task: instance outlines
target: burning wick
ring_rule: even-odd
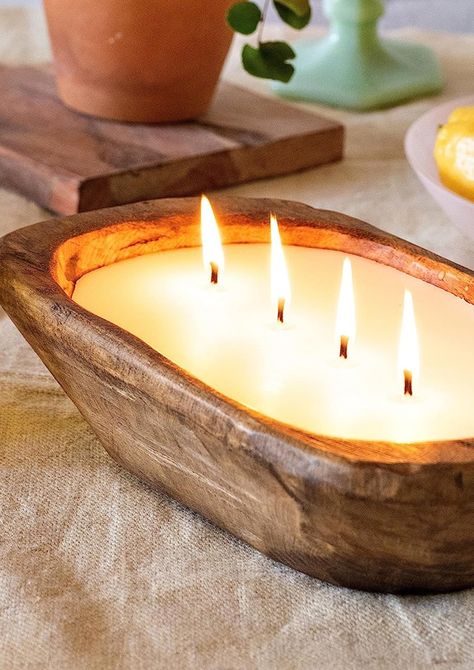
[[[344,359],[348,358],[349,341],[352,344],[355,338],[356,328],[355,305],[352,275],[352,267],[350,259],[346,257],[343,263],[342,275],[337,312],[336,323],[336,336],[339,343],[339,357]]]
[[[408,395],[412,396],[413,394],[412,381],[412,375],[411,371],[407,370],[403,370],[404,378],[404,395]]]
[[[404,388],[404,396],[413,396],[413,382],[417,377],[419,369],[419,350],[413,300],[411,292],[405,289],[402,321],[399,346],[398,363],[399,371],[403,374]]]
[[[210,271],[210,283],[214,285],[218,284],[220,270],[224,268],[224,256],[218,227],[212,207],[207,197],[203,195],[201,199],[201,225],[202,253],[203,261],[206,271]]]
[[[348,344],[349,340],[348,336],[341,336],[340,341],[340,346],[339,357],[342,358],[347,359],[348,355]]]
[[[284,324],[285,309],[289,303],[291,298],[291,292],[289,278],[276,217],[272,214],[270,218],[271,234],[271,288],[272,300],[277,310],[277,322]]]
[[[284,310],[285,302],[284,298],[280,298],[278,301],[277,320],[281,323],[285,322],[284,321]]]

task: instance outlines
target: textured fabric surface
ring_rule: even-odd
[[[74,407],[4,315],[0,317],[0,668],[4,670],[29,668],[106,670],[111,669],[222,669],[417,670],[433,667],[470,670],[474,663],[474,591],[424,597],[379,595],[334,588],[273,562],[132,477],[110,460]],[[472,91],[474,37],[411,32],[411,37],[432,45],[439,54],[448,82],[443,96],[378,113],[352,114],[325,110],[347,123],[347,159],[341,164],[228,190],[239,194],[286,197],[341,210],[417,242],[474,268],[474,245],[457,232],[419,184],[404,159],[402,141],[409,123],[427,108],[443,99]],[[47,43],[31,13],[0,11],[0,60],[10,62],[31,61],[48,56]],[[0,234],[46,217],[46,213],[19,196],[0,189]],[[265,86],[240,73],[236,50],[227,64],[226,75],[260,90]]]

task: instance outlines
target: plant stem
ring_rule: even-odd
[[[263,31],[266,18],[267,14],[269,8],[270,0],[265,0],[264,5],[262,11],[262,18],[260,22],[257,39],[259,44],[262,42]]]

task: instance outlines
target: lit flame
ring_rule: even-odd
[[[270,218],[271,230],[271,291],[272,301],[277,312],[277,320],[283,324],[285,308],[289,305],[291,298],[291,291],[289,277],[285,258],[283,250],[277,220],[273,213]]]
[[[352,272],[352,267],[350,259],[346,257],[343,263],[342,275],[340,289],[336,321],[336,336],[338,340],[340,357],[344,358],[348,358],[348,346],[354,343],[356,332],[356,322],[355,305]]]
[[[218,227],[212,207],[207,197],[203,195],[201,199],[201,225],[202,253],[205,270],[210,272],[210,282],[217,285],[219,274],[224,266],[224,255]]]
[[[404,385],[404,395],[413,395],[413,383],[417,378],[419,374],[419,348],[413,301],[411,291],[405,290],[403,312],[398,355],[398,365],[399,373],[403,375]]]

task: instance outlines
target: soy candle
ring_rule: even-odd
[[[284,323],[278,320],[270,290],[271,258],[270,244],[232,244],[224,246],[225,266],[216,283],[211,283],[198,247],[159,252],[130,259],[89,272],[78,281],[72,298],[86,309],[131,332],[186,371],[219,392],[264,415],[308,432],[349,439],[401,442],[458,439],[474,436],[474,356],[471,337],[474,332],[474,308],[457,297],[394,269],[357,256],[350,256],[357,336],[349,345],[347,358],[342,358],[336,329],[342,270],[346,255],[333,251],[285,245],[284,252],[292,298],[285,306]],[[419,373],[413,383],[413,395],[406,395],[398,363],[404,295],[408,289],[413,297],[420,360]]]

